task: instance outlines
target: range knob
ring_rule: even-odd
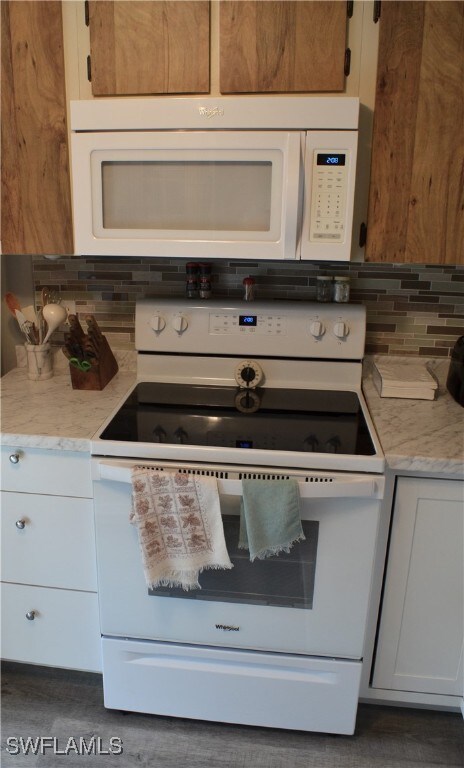
[[[333,327],[333,332],[336,337],[340,339],[343,339],[347,337],[349,333],[349,326],[343,321],[337,321]]]
[[[235,374],[235,380],[240,387],[249,387],[254,388],[260,385],[264,375],[262,368],[256,361],[250,360],[244,360],[236,367]]]
[[[310,332],[313,337],[317,338],[321,338],[325,332],[325,328],[322,322],[318,320],[313,320],[310,324]]]
[[[164,317],[158,313],[157,313],[152,316],[150,323],[151,328],[157,333],[159,333],[165,328],[166,324]]]
[[[180,335],[187,329],[188,325],[188,321],[185,316],[181,314],[173,315],[172,322],[172,326],[175,331]]]

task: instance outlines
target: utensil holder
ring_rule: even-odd
[[[83,371],[71,364],[69,366],[72,388],[80,390],[101,390],[105,387],[118,371],[118,364],[106,339],[103,335],[100,342],[99,356],[98,361],[92,364],[91,368],[87,371]]]
[[[30,380],[46,380],[53,377],[53,361],[50,342],[48,343],[35,345],[26,343],[25,346],[27,361],[27,375]]]

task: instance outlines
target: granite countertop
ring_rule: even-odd
[[[25,368],[18,367],[0,379],[1,412],[1,443],[5,445],[90,452],[90,442],[103,423],[124,399],[136,380],[134,360],[118,358],[120,369],[118,373],[102,391],[85,391],[73,390],[64,357],[51,379],[44,381],[29,381]],[[464,409],[453,400],[447,391],[445,384],[449,361],[426,361],[439,380],[438,398],[434,401],[380,398],[371,378],[372,359],[367,359],[365,367],[363,389],[376,431],[386,457],[387,464],[393,471],[408,471],[426,473],[441,473],[456,477],[464,477]]]
[[[446,380],[450,360],[424,360],[425,365],[438,381],[438,396],[434,401],[399,398],[380,398],[372,379],[372,365],[375,358],[365,360],[365,374],[363,380],[363,390],[374,425],[385,455],[387,464],[392,470],[427,473],[442,473],[457,477],[464,478],[464,408],[454,401],[446,389]]]

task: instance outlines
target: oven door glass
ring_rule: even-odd
[[[186,599],[209,600],[295,608],[311,609],[313,602],[317,547],[318,521],[302,521],[305,540],[295,543],[289,552],[251,562],[248,551],[238,548],[240,522],[238,515],[223,515],[223,523],[227,549],[231,561],[234,567],[230,570],[205,570],[200,575],[199,582],[202,589],[186,591],[176,588],[157,588],[148,592],[152,595],[176,597]]]

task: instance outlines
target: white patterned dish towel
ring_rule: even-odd
[[[158,586],[180,587],[186,590],[200,589],[199,573],[205,569],[229,569],[233,567],[228,555],[224,535],[216,478],[164,471],[137,466],[132,469],[132,506],[130,522],[137,526],[145,579],[148,587],[152,589]]]

